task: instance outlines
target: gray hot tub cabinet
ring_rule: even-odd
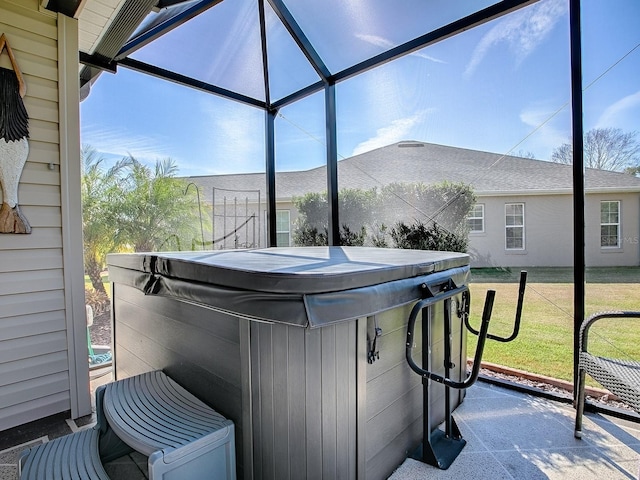
[[[423,296],[423,284],[437,285],[452,282],[459,287],[468,284],[469,256],[459,253],[351,247],[307,247],[203,252],[114,254],[107,257],[112,291],[115,372],[118,379],[160,368],[198,397],[235,423],[238,478],[252,479],[349,478],[385,479],[422,440],[422,390],[420,377],[412,372],[405,361],[407,321],[411,308]],[[437,302],[427,310],[431,331],[432,371],[444,374],[444,302]],[[450,377],[459,381],[466,377],[466,332],[457,316],[453,315],[452,360],[455,365]],[[432,381],[429,394],[431,425],[437,426],[444,418],[444,386]],[[367,359],[376,326],[383,330],[375,345],[380,357],[370,364]],[[453,390],[451,409],[457,408],[465,392]],[[416,348],[415,357],[419,362],[422,349]],[[454,296],[453,306],[461,300]]]

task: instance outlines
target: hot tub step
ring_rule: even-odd
[[[171,473],[172,478],[184,480],[206,478],[235,479],[235,443],[233,423],[205,404],[161,371],[154,371],[114,382],[100,387],[97,392],[97,412],[99,425],[109,428],[125,443],[135,450],[149,457],[148,467],[151,478],[160,479]]]
[[[109,480],[100,460],[98,452],[99,430],[95,428],[90,428],[51,441],[31,448],[23,452],[20,459],[20,480],[43,480],[47,479],[56,480]]]

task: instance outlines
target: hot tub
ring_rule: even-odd
[[[462,253],[352,247],[307,247],[199,252],[120,254],[108,255],[109,277],[112,284],[113,351],[116,379],[160,369],[236,424],[237,477],[285,479],[316,478],[386,478],[422,440],[423,393],[420,376],[414,374],[405,361],[407,319],[413,305],[424,296],[425,286],[436,293],[454,284],[459,290],[469,282],[469,257]],[[435,302],[425,310],[430,325],[431,371],[444,373],[444,302]],[[466,335],[461,321],[453,314],[450,378],[461,382],[466,376]],[[430,424],[435,427],[445,419],[444,385],[433,382],[429,388]],[[463,399],[464,391],[453,390],[449,409],[454,410]]]

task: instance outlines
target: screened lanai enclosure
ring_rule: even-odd
[[[232,423],[206,440],[222,439],[226,471],[257,477],[283,478],[306,467],[313,475],[384,478],[412,451],[424,460],[434,424],[444,419],[446,441],[460,447],[452,414],[466,423],[480,387],[465,391],[467,371],[478,373],[479,357],[472,360],[484,311],[492,310],[488,339],[515,337],[508,343],[486,340],[480,378],[489,382],[505,374],[520,389],[526,376],[543,385],[557,384],[553,397],[570,405],[577,372],[579,323],[597,311],[637,310],[640,257],[639,98],[640,6],[636,0],[385,1],[381,0],[0,0],[0,104],[0,235],[0,449],[40,438],[31,427],[72,419],[84,424],[97,409],[101,428],[113,427],[144,453],[154,449],[99,409],[141,378],[159,380],[143,396],[160,394],[173,385],[158,368],[201,397]],[[637,320],[613,313],[583,333],[581,347],[585,365],[599,368],[601,356],[621,360],[627,367],[640,357]],[[570,443],[593,455],[589,442],[579,442],[582,410],[567,408],[569,418],[576,412],[576,431],[565,428]],[[540,404],[534,399],[530,436],[550,445],[541,427]],[[91,448],[112,434],[88,428],[73,434]],[[593,371],[586,377],[588,387],[626,388],[614,374],[613,383]],[[26,111],[30,137],[21,142],[20,162],[8,138],[25,127]],[[520,424],[507,422],[508,438],[521,460]],[[108,394],[92,395],[95,382],[116,371]],[[611,408],[611,395],[591,389],[608,399],[604,410],[638,420],[637,412]],[[90,360],[112,358],[99,379]],[[31,229],[10,224],[19,206]],[[66,458],[105,462],[96,452]],[[519,285],[520,271],[528,272],[525,295]],[[0,471],[13,475],[19,466],[0,464]],[[638,393],[620,396],[633,406]],[[90,327],[87,303],[96,306]],[[543,450],[541,462],[556,459]],[[172,459],[193,451],[190,444]],[[429,359],[444,372],[430,371]]]
[[[577,374],[578,328],[585,317],[599,310],[637,310],[640,256],[640,150],[636,130],[640,116],[636,77],[640,69],[640,36],[634,23],[640,11],[635,0],[619,0],[614,9],[606,0],[403,1],[203,0],[181,1],[124,1],[111,26],[80,50],[82,143],[93,146],[109,163],[128,156],[151,165],[159,159],[171,157],[178,169],[172,175],[184,183],[180,195],[191,200],[176,216],[190,221],[175,228],[168,217],[157,221],[156,250],[180,250],[158,260],[153,253],[130,269],[148,274],[188,258],[219,258],[220,250],[286,247],[326,246],[396,248],[454,251],[468,254],[471,323],[478,329],[486,291],[497,291],[491,332],[506,336],[512,327],[520,270],[530,270],[520,336],[508,345],[487,342],[484,360],[491,364],[573,382]],[[640,335],[629,320],[591,334],[601,351],[638,359]],[[114,256],[115,290],[127,261]],[[388,345],[395,333],[383,331],[380,342]],[[469,337],[469,354],[475,347],[475,338]]]
[[[189,230],[166,232],[166,237],[184,235],[179,243],[163,243],[165,249],[193,250],[308,245],[413,246],[411,238],[431,235],[470,254],[479,285],[501,282],[502,288],[515,290],[519,269],[537,267],[536,305],[550,312],[552,327],[524,327],[524,340],[532,343],[500,356],[489,347],[487,360],[570,380],[573,376],[574,326],[589,312],[610,308],[611,290],[626,298],[638,292],[633,270],[640,262],[638,242],[640,179],[620,172],[634,163],[606,166],[591,163],[594,142],[582,144],[595,131],[632,132],[637,122],[637,94],[631,80],[638,71],[638,36],[630,22],[638,5],[623,1],[615,16],[604,1],[395,2],[203,1],[178,2],[125,2],[114,27],[81,54],[82,140],[113,158],[129,154],[141,158],[172,157],[179,164],[179,176],[196,185],[199,212]],[[553,365],[533,359],[538,355],[555,355]],[[619,308],[631,309],[633,302],[623,300]],[[502,324],[508,331],[511,311]]]

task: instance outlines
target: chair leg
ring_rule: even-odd
[[[576,406],[576,415],[575,424],[574,437],[580,439],[582,438],[582,419],[584,411],[585,395],[585,372],[583,369],[579,369],[578,374],[578,379],[576,387],[577,391]]]

